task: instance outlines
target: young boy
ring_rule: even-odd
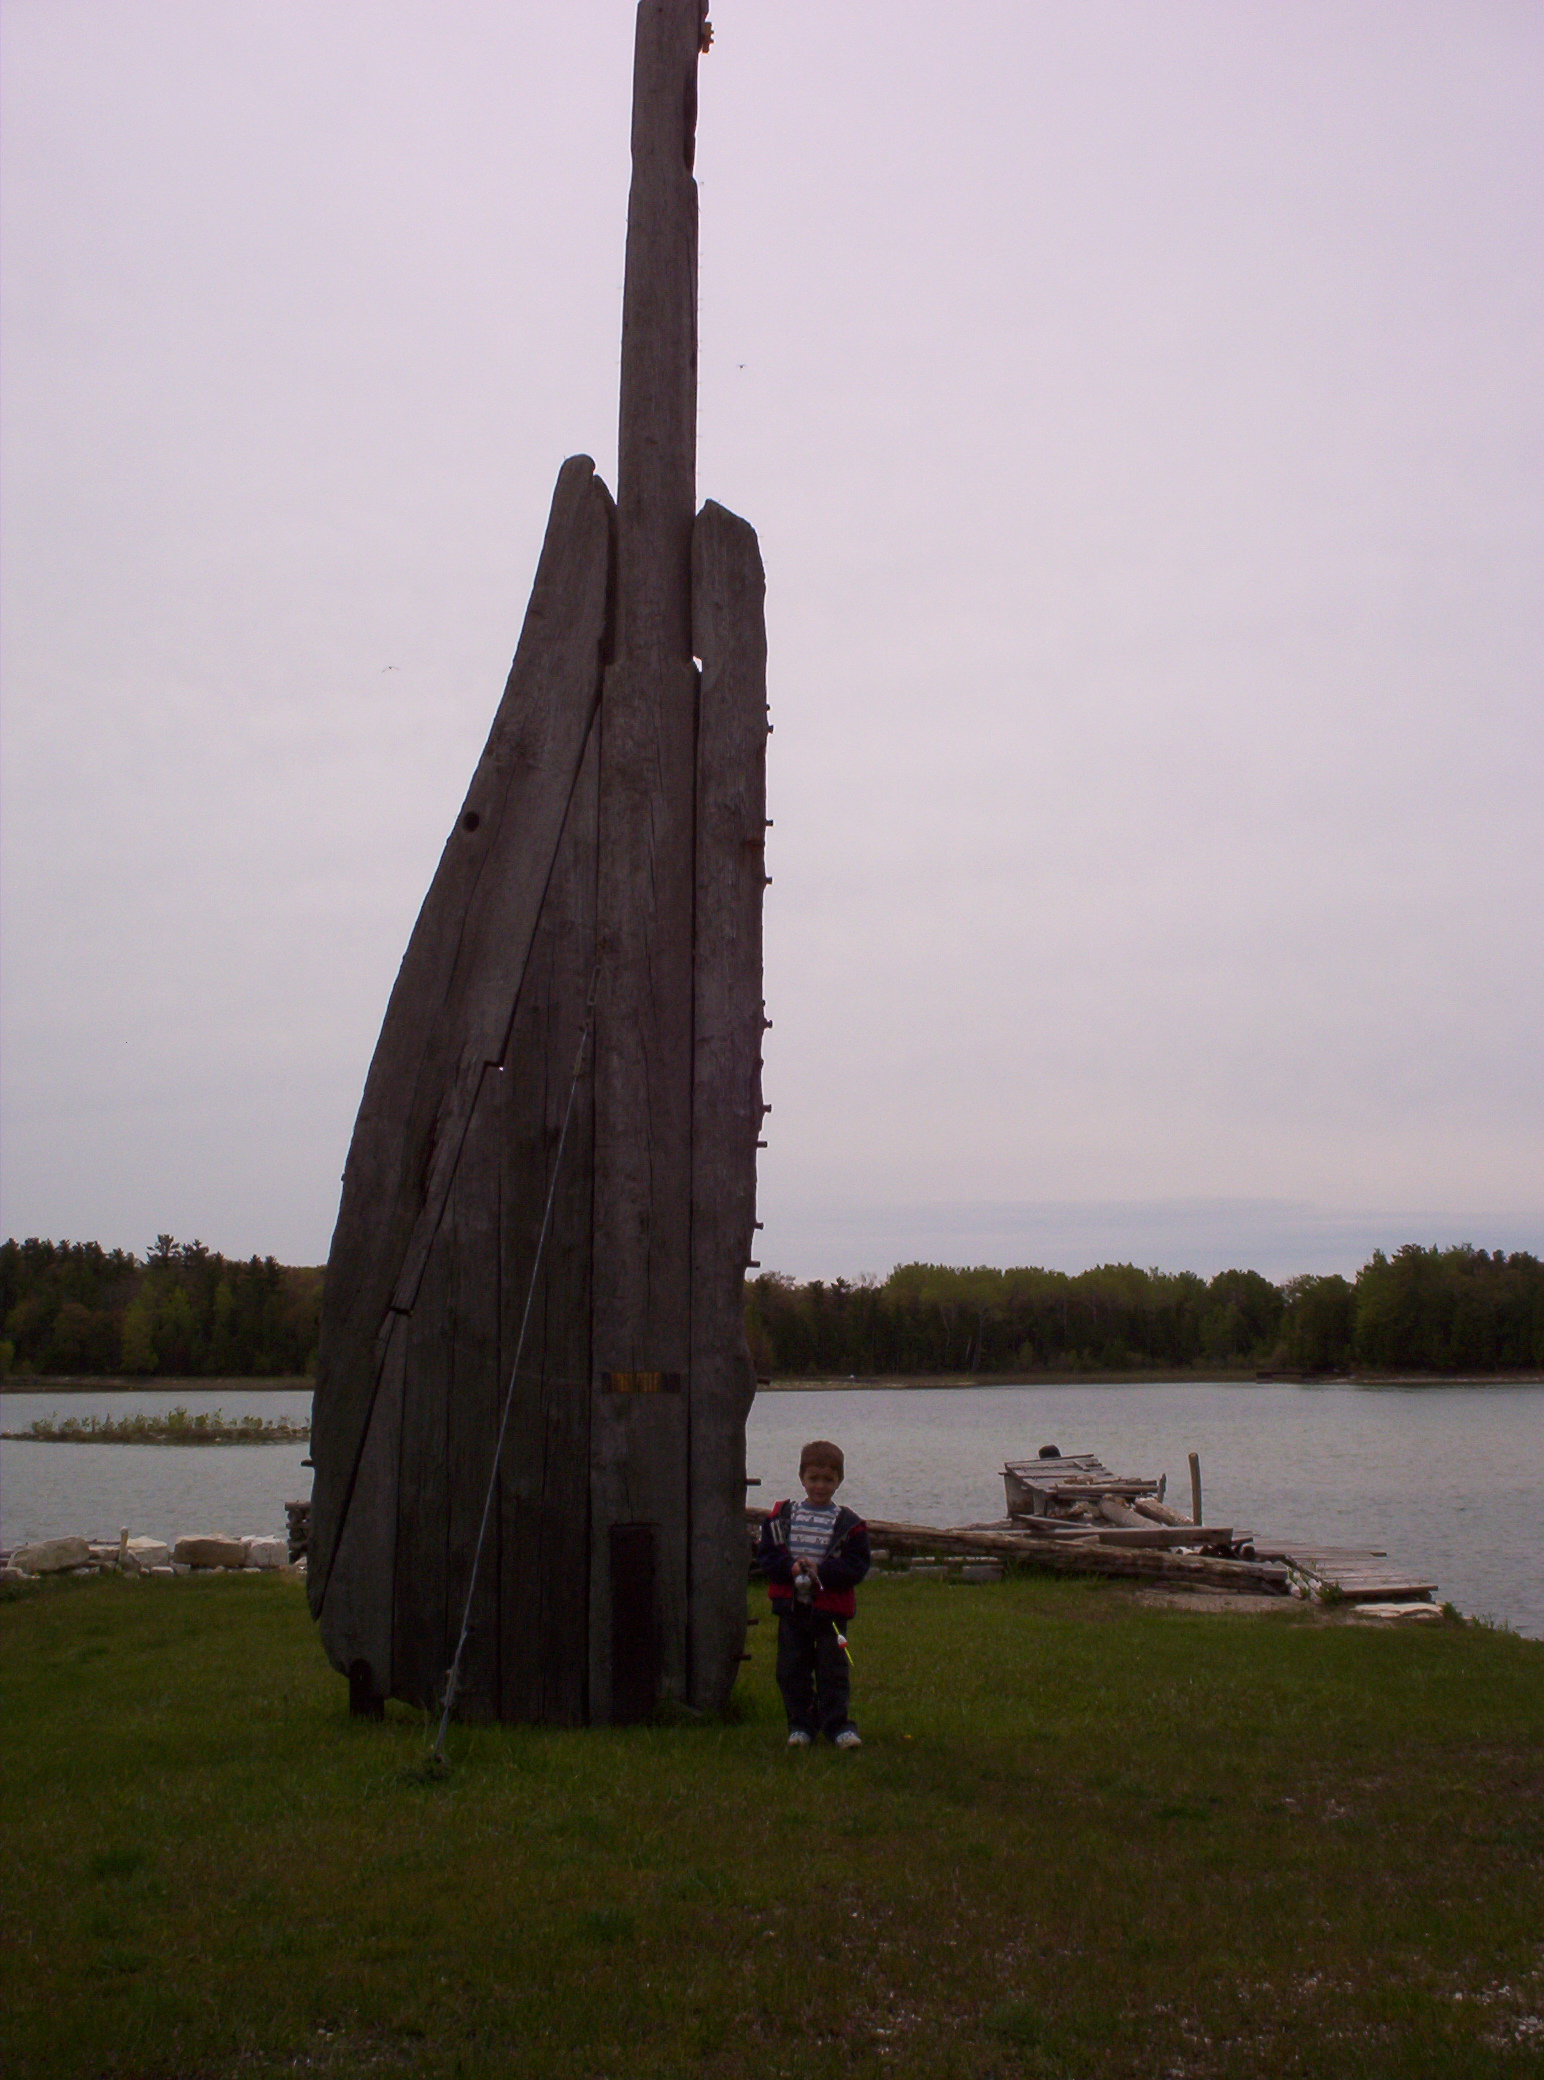
[[[870,1568],[868,1529],[852,1510],[837,1505],[833,1498],[844,1476],[843,1452],[833,1443],[818,1439],[803,1446],[799,1464],[804,1500],[777,1502],[762,1529],[757,1554],[778,1619],[777,1680],[786,1705],[790,1748],[808,1748],[819,1731],[844,1751],[862,1746],[849,1715],[849,1667],[843,1634],[855,1611],[855,1588]]]

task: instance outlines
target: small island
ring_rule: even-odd
[[[251,1414],[228,1419],[220,1410],[192,1413],[180,1405],[165,1414],[138,1413],[122,1416],[74,1416],[36,1419],[25,1430],[0,1433],[8,1441],[85,1443],[90,1444],[289,1444],[309,1441],[310,1421],[282,1417],[271,1419]]]

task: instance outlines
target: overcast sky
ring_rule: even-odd
[[[1408,1239],[1544,1249],[1544,408],[1544,13],[1534,0],[972,0],[720,0],[701,78],[700,488],[758,526],[768,575],[772,739],[764,1265],[806,1276],[884,1272],[898,1259],[1340,1270]],[[302,1262],[325,1257],[354,1110],[397,964],[503,686],[560,461],[586,451],[613,484],[632,17],[630,1],[4,0],[4,1230],[144,1247],[159,1231]]]

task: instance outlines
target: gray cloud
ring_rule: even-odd
[[[886,1256],[983,1257],[1248,1257],[1444,1236],[1544,1248],[1540,491],[1540,16],[1522,5],[1215,4],[844,8],[723,3],[702,80],[702,488],[756,521],[768,564],[773,714],[765,1261],[804,1271],[887,1268]],[[324,1255],[353,1110],[394,968],[503,682],[558,461],[584,448],[612,475],[631,6],[606,0],[550,9],[11,2],[5,74],[5,1228],[142,1245],[159,1228],[303,1260]]]

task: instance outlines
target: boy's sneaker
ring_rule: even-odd
[[[840,1750],[854,1749],[862,1746],[861,1738],[855,1729],[849,1728],[836,1735],[834,1743],[835,1747]]]
[[[794,1729],[788,1734],[787,1747],[792,1748],[809,1748],[812,1744],[812,1736],[807,1732],[801,1729]]]

